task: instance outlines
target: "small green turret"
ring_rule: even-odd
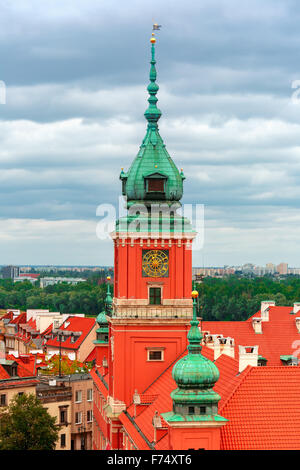
[[[173,401],[173,412],[163,414],[163,416],[168,422],[181,421],[226,421],[226,419],[218,415],[218,403],[221,397],[212,389],[219,378],[219,372],[215,364],[201,354],[202,346],[201,347],[202,334],[199,329],[199,324],[196,311],[197,310],[196,303],[198,295],[197,291],[192,291],[193,303],[193,317],[188,335],[189,344],[188,347],[188,354],[178,361],[173,368],[172,372],[172,376],[178,387],[170,394]]]
[[[98,314],[96,321],[98,323],[99,327],[96,331],[96,339],[93,344],[108,344],[108,336],[109,332],[108,323],[106,316],[106,313],[107,312],[103,311]]]

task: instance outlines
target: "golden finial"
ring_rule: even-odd
[[[154,33],[152,33],[152,38],[151,36],[150,42],[153,44],[155,44],[156,40]]]
[[[193,299],[198,297],[199,293],[197,292],[199,291],[193,290],[191,294],[191,295]]]
[[[107,279],[108,281],[112,279],[111,278],[110,276],[107,276]]]

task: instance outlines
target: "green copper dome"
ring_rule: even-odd
[[[129,207],[134,202],[142,201],[145,203],[152,201],[164,201],[169,202],[178,201],[182,198],[183,192],[183,181],[185,178],[182,172],[180,173],[167,151],[159,132],[157,123],[161,115],[161,111],[156,107],[157,99],[156,95],[159,87],[156,83],[155,54],[155,43],[152,41],[152,55],[150,73],[150,83],[147,89],[150,95],[148,99],[149,105],[144,115],[148,121],[148,125],[146,134],[139,151],[128,172],[121,171],[120,178],[122,181],[122,194],[127,197]]]
[[[103,311],[99,313],[96,319],[96,321],[98,324],[99,325],[107,325],[108,323],[106,317],[106,313],[107,312]]]
[[[178,387],[188,390],[189,389],[205,389],[213,387],[219,378],[219,372],[215,364],[200,354],[199,355],[189,354],[177,362],[172,371],[172,375]]]

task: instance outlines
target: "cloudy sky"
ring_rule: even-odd
[[[158,104],[163,113],[160,123],[160,131],[169,152],[179,168],[183,166],[186,177],[184,203],[205,204],[204,248],[194,252],[194,266],[254,263],[258,264],[288,262],[290,266],[300,266],[299,234],[300,224],[300,92],[300,9],[297,0],[190,0],[180,1],[112,0],[0,0],[0,80],[6,84],[6,103],[0,105],[0,264],[61,264],[104,265],[113,263],[112,242],[96,238],[96,230],[99,219],[95,212],[100,204],[118,205],[120,167],[128,169],[145,134],[146,124],[143,114],[146,108],[150,53],[149,40],[154,20],[163,26],[157,37]]]

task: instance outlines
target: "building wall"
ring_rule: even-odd
[[[108,440],[109,430],[110,426],[104,408],[107,403],[106,399],[97,386],[98,385],[93,381],[93,413],[94,417],[93,424],[93,450],[105,450]]]
[[[169,448],[173,450],[187,450],[191,449],[196,450],[220,450],[220,427],[214,427],[210,426],[206,423],[202,424],[202,428],[200,422],[194,427],[187,428],[183,427],[171,428],[169,431]]]
[[[64,401],[56,401],[48,403],[43,403],[43,406],[47,409],[49,413],[52,417],[56,417],[56,424],[60,424],[60,411],[61,407],[65,407],[67,414],[67,421],[68,425],[60,425],[59,434],[55,450],[71,450],[71,426],[69,425],[72,421],[71,406],[71,400]],[[63,433],[65,436],[65,446],[61,447],[61,436]]]
[[[74,450],[80,450],[83,444],[82,440],[84,439],[84,446],[85,450],[92,450],[92,439],[93,417],[93,382],[91,378],[71,382],[72,390],[72,420],[71,431],[73,443],[72,448]],[[76,413],[81,413],[82,418],[80,424],[76,424]],[[81,396],[80,401],[76,401],[76,392],[81,392]],[[90,417],[92,420],[88,421],[88,412],[92,413]],[[88,398],[88,390],[91,390],[91,396]]]
[[[10,406],[9,405],[11,401],[16,395],[25,393],[27,394],[31,394],[35,395],[36,393],[36,384],[24,385],[17,385],[11,386],[13,385],[9,384],[9,380],[5,381],[0,382],[0,395],[5,395],[6,397],[6,406]]]
[[[135,388],[140,393],[166,369],[172,362],[176,360],[185,349],[187,345],[187,333],[190,326],[189,322],[180,319],[163,321],[162,319],[148,321],[138,320],[120,320],[116,318],[110,318],[109,359],[110,380],[109,385],[110,394],[114,399],[119,400],[127,404],[131,403]],[[163,359],[156,361],[149,361],[148,356],[148,350],[157,348],[163,351]]]
[[[148,299],[148,284],[150,280],[158,281],[162,283],[163,289],[163,299],[190,299],[191,286],[192,280],[192,252],[186,240],[148,240],[149,244],[144,240],[135,240],[132,244],[130,239],[126,239],[124,245],[119,240],[115,241],[115,262],[114,289],[115,297],[122,299]],[[167,277],[156,278],[142,277],[142,264],[143,250],[152,250],[168,250],[169,254],[169,271]]]

